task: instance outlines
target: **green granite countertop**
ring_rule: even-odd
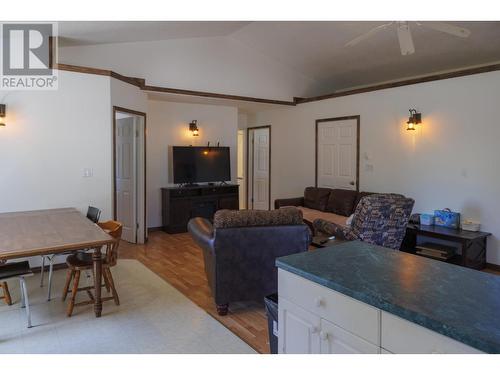
[[[390,313],[488,353],[500,353],[500,276],[490,274],[434,260],[357,241],[341,243],[335,246],[278,258],[276,262],[277,267],[298,275],[329,288]]]

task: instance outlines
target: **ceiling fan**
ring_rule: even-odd
[[[408,21],[395,21],[380,25],[346,43],[345,46],[350,47],[356,45],[362,41],[394,25],[395,25],[402,55],[406,55],[413,54],[415,51],[413,40],[410,30],[410,26]],[[471,33],[471,31],[465,28],[442,22],[428,22],[422,23],[415,21],[416,25],[445,33],[462,38],[467,38]]]

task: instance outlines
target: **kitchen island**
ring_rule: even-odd
[[[500,277],[438,261],[380,247],[354,240],[331,247],[283,257],[277,259],[279,300],[279,353],[500,353]]]

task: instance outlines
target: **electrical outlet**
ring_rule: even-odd
[[[92,177],[93,175],[93,170],[90,168],[84,168],[83,171],[83,177]]]

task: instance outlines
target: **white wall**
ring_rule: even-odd
[[[75,207],[85,213],[89,204],[102,209],[102,219],[110,219],[112,214],[111,155],[110,77],[66,72],[59,72],[59,89],[54,91],[0,91],[0,102],[7,104],[6,127],[0,129],[0,212],[4,212],[43,209],[62,207]],[[93,177],[83,177],[83,168],[92,168]],[[39,265],[39,258],[35,258],[32,266]]]
[[[162,226],[161,205],[161,188],[172,184],[168,177],[169,164],[168,155],[168,147],[188,145],[199,146],[206,145],[209,140],[212,145],[216,145],[219,141],[221,146],[229,146],[231,150],[231,172],[232,182],[236,182],[237,162],[236,150],[237,140],[238,114],[237,108],[233,107],[159,101],[150,100],[148,104],[147,145],[147,157],[148,223],[148,227],[158,227]],[[197,120],[200,133],[199,137],[193,137],[188,130],[188,124],[193,120]]]
[[[113,112],[112,107],[117,106],[126,109],[147,113],[147,94],[139,88],[116,79],[112,78],[110,83],[111,92],[111,104],[110,111],[111,121],[113,121]],[[148,208],[142,203],[145,192],[143,181],[144,181],[144,168],[139,168],[138,173],[138,188],[137,195],[139,200],[137,216],[139,227],[137,234],[137,239],[138,243],[143,243],[147,236],[147,218],[143,211]],[[140,135],[138,142],[138,148],[137,152],[138,158],[138,163],[140,166],[144,165],[143,154],[144,156],[143,145],[144,131],[140,130]],[[142,120],[138,123],[138,129],[142,129],[144,125]],[[147,114],[146,116],[146,127],[147,125]]]
[[[145,113],[147,110],[147,94],[143,91],[137,87],[116,79],[112,78],[111,81],[111,100],[112,106],[117,106],[131,110],[139,111]]]
[[[463,217],[481,220],[483,230],[494,233],[488,240],[488,262],[500,264],[500,175],[497,171],[500,160],[500,126],[498,118],[500,91],[500,71],[483,74],[413,85],[303,104],[296,107],[261,112],[249,119],[249,126],[272,124],[272,198],[300,196],[306,186],[315,185],[315,119],[353,115],[361,115],[360,140],[361,145],[360,189],[365,191],[401,193],[416,199],[414,212],[431,212],[435,209],[447,207],[462,212]],[[423,125],[414,133],[404,130],[409,108],[415,108],[423,113]],[[373,164],[373,172],[365,171],[366,164]],[[366,153],[370,160],[363,158]]]
[[[310,96],[312,87],[318,84],[315,80],[230,38],[224,37],[211,37],[144,42],[92,45],[88,46],[64,47],[59,49],[59,62],[64,63],[113,70],[121,74],[143,78],[150,85],[221,93],[284,100],[292,100],[294,96]]]
[[[0,129],[0,212],[27,210],[74,206],[86,212],[88,204],[103,209],[103,218],[109,218],[111,214],[111,147],[110,94],[110,77],[66,72],[59,72],[59,89],[54,91],[20,91],[0,92],[0,101],[7,105],[6,127]],[[92,168],[93,177],[83,177],[83,168]]]

